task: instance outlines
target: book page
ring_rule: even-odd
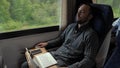
[[[48,52],[47,53],[35,55],[33,59],[33,60],[40,68],[44,68],[48,67],[57,63],[57,62],[52,55]]]

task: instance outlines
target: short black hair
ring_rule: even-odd
[[[84,4],[90,7],[89,12],[90,10],[89,14],[93,15],[93,9],[90,3],[84,2],[80,3],[80,4],[78,8],[82,5]]]

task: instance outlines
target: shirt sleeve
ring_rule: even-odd
[[[68,26],[63,32],[60,36],[53,40],[48,41],[48,46],[53,46],[51,47],[57,46],[61,46],[62,44],[65,40],[65,38],[67,34],[73,25],[72,24]]]
[[[99,49],[98,36],[97,37],[96,33],[91,33],[93,34],[89,34],[86,38],[85,45],[86,43],[84,54],[84,58],[80,61],[73,64],[67,67],[70,68],[93,68],[93,67],[95,64],[95,60],[97,53]]]

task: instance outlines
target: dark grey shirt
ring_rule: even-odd
[[[82,26],[79,30],[77,27],[77,25],[78,24],[74,23],[70,25],[69,25],[61,35],[60,37],[54,40],[50,41],[48,41],[48,46],[51,46],[49,45],[54,46],[61,45],[61,47],[55,51],[50,53],[58,60],[60,60],[64,62],[65,64],[66,65],[62,64],[64,65],[59,64],[62,66],[66,66],[67,64],[67,67],[72,68],[92,68],[95,64],[95,58],[97,53],[99,49],[98,38],[97,33],[90,27],[89,26],[89,25]]]

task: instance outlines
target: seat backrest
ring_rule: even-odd
[[[93,22],[92,25],[93,28],[98,34],[100,42],[100,46],[101,45],[96,58],[97,68],[101,68],[103,65],[105,61],[109,47],[110,40],[111,36],[111,31],[113,19],[113,15],[112,8],[108,5],[96,4],[92,4],[93,11],[93,15],[94,17],[91,21]]]
[[[92,24],[94,30],[95,28],[95,30],[98,34],[102,45],[103,40],[108,32],[112,26],[113,20],[113,14],[111,6],[107,5],[99,4],[92,4],[94,18],[90,21],[94,22]]]

